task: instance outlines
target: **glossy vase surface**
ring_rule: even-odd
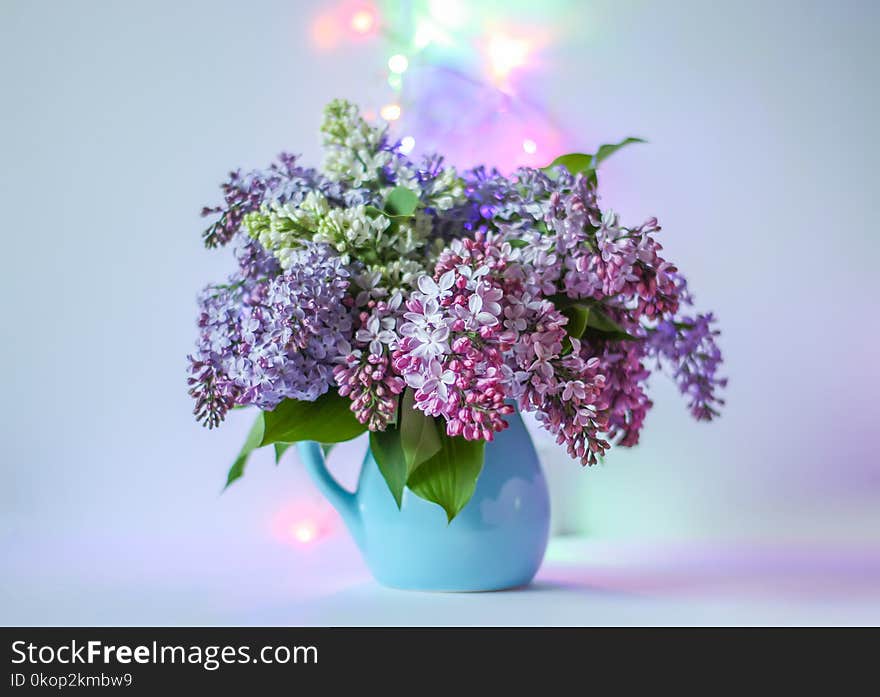
[[[450,524],[443,509],[405,489],[399,510],[368,448],[355,492],[349,492],[340,486],[326,468],[322,451],[317,443],[307,442],[298,444],[299,455],[320,489],[341,514],[375,578],[384,585],[404,589],[430,591],[490,591],[526,585],[532,580],[542,561],[549,535],[550,513],[547,485],[534,446],[519,414],[509,416],[510,426],[485,447],[485,462],[472,498]]]

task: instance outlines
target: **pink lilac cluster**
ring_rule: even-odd
[[[531,269],[521,262],[521,255],[510,245],[478,231],[473,238],[453,241],[441,255],[432,277],[423,276],[408,302],[393,365],[414,391],[416,407],[431,415],[445,417],[448,434],[489,441],[508,424],[503,418],[513,412],[513,402],[522,410],[532,412],[570,453],[585,464],[593,464],[608,450],[610,438],[620,434],[627,445],[635,441],[648,404],[637,381],[647,373],[626,347],[610,348],[611,342],[596,356],[592,346],[567,333],[568,318],[548,300],[529,291]]]
[[[402,300],[401,293],[396,293],[387,301],[370,299],[363,310],[357,314],[357,327],[353,339],[354,346],[346,346],[344,361],[334,369],[335,380],[339,387],[339,394],[349,397],[352,401],[351,409],[360,422],[366,424],[371,431],[383,430],[395,419],[399,395],[405,387],[404,380],[391,369],[391,348],[397,344],[398,336],[396,331]]]
[[[610,441],[619,438],[617,444],[626,447],[636,446],[646,416],[653,404],[646,394],[646,382],[650,374],[643,361],[645,348],[641,342],[628,341],[606,342],[597,358],[604,377],[604,381],[597,405],[601,413],[605,416],[607,436]]]
[[[534,300],[526,295],[511,306],[510,319],[516,323],[521,336],[510,356],[514,371],[513,394],[522,410],[533,412],[545,428],[556,437],[558,443],[565,445],[569,455],[585,464],[595,464],[610,446],[601,433],[606,429],[607,419],[600,409],[606,379],[599,359],[591,354],[590,347],[577,338],[570,337],[566,328],[569,321],[549,300]]]
[[[673,374],[683,394],[688,395],[691,412],[699,420],[711,420],[724,402],[717,394],[727,381],[717,375],[721,360],[712,315],[678,316],[681,307],[694,304],[679,270],[661,255],[662,247],[653,236],[661,229],[653,217],[638,227],[623,228],[614,212],[600,210],[594,185],[581,175],[573,180],[564,179],[558,188],[532,203],[532,208],[542,210],[531,229],[520,222],[497,225],[503,239],[521,242],[520,263],[525,270],[523,280],[526,288],[537,296],[599,302],[604,313],[630,334],[627,341],[595,334],[581,343],[589,355],[597,357],[605,383],[596,406],[604,419],[608,437],[627,447],[636,444],[646,415],[652,405],[645,391],[650,371],[646,365],[648,357]],[[513,198],[521,200],[521,188]]]
[[[489,441],[508,425],[504,417],[514,412],[513,401],[523,410],[535,412],[539,420],[576,459],[593,464],[609,447],[600,434],[607,422],[599,407],[604,385],[598,358],[591,357],[579,339],[569,337],[566,327],[569,320],[549,300],[534,296],[526,288],[527,269],[518,261],[518,253],[509,245],[478,231],[474,237],[453,241],[440,257],[433,276],[419,279],[419,290],[411,295],[400,331],[402,338],[394,355],[394,366],[414,391],[416,407],[431,415],[445,417],[448,435]]]
[[[499,248],[478,235],[476,239],[455,240],[441,255],[433,277],[423,275],[418,282],[418,290],[411,293],[400,329],[401,339],[394,354],[394,367],[414,391],[415,407],[430,415],[445,417],[447,435],[492,441],[495,434],[508,426],[503,417],[513,412],[513,406],[506,402],[511,374],[504,357],[517,339],[517,333],[505,327],[502,303],[510,296],[504,277],[506,262]]]
[[[662,247],[653,236],[660,229],[654,217],[637,227],[629,228],[622,226],[616,213],[600,210],[595,189],[584,176],[578,176],[567,189],[553,191],[547,198],[542,221],[546,230],[534,229],[525,233],[517,226],[506,225],[501,228],[508,237],[525,239],[523,262],[531,266],[534,289],[545,294],[564,293],[568,298],[625,301],[633,319],[652,318],[676,312],[678,308],[676,280],[677,269],[660,255]]]

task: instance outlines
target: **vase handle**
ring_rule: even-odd
[[[363,531],[361,517],[357,506],[356,495],[343,488],[336,480],[326,467],[325,458],[319,443],[312,441],[297,442],[297,452],[314,482],[322,493],[339,513],[359,547],[363,548]]]

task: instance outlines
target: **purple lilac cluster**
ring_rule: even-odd
[[[243,279],[257,281],[272,278],[281,272],[281,267],[275,257],[268,253],[257,241],[247,237],[239,236],[234,244],[234,255],[239,266],[239,271]]]
[[[708,421],[719,415],[719,407],[723,406],[724,402],[717,392],[726,386],[728,380],[717,375],[723,357],[714,339],[721,333],[714,326],[716,321],[712,313],[693,316],[683,316],[678,321],[662,320],[648,336],[647,347],[648,355],[655,357],[659,366],[666,365],[672,373],[681,392],[689,401],[688,406],[695,419]]]
[[[196,353],[191,356],[189,380],[198,418],[209,427],[217,426],[231,406],[252,405],[271,410],[285,398],[314,400],[333,385],[333,367],[348,353],[352,327],[351,311],[345,301],[348,288],[348,272],[337,257],[324,245],[307,245],[296,253],[287,271],[255,280],[245,274],[233,276],[227,285],[207,287],[200,297],[199,341]],[[249,270],[275,268],[261,258],[248,264]]]
[[[206,246],[210,248],[224,245],[231,241],[240,230],[243,219],[246,214],[260,209],[262,204],[271,200],[299,202],[304,197],[305,193],[316,185],[319,179],[315,170],[298,167],[296,156],[281,152],[277,161],[264,170],[254,170],[244,173],[239,170],[232,171],[221,187],[224,199],[224,206],[207,206],[202,209],[202,217],[217,216],[216,220],[204,231],[203,238]]]
[[[521,167],[507,177],[496,169],[480,165],[466,172],[465,183],[466,202],[451,212],[451,216],[459,220],[466,230],[476,230],[482,227],[496,227],[502,224],[509,224],[526,232],[532,228],[530,221],[541,218],[545,212],[550,193],[570,190],[576,178],[561,168],[553,177],[540,170]]]

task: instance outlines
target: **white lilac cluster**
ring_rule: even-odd
[[[443,423],[447,437],[491,441],[515,408],[533,412],[573,457],[588,465],[597,461],[613,443],[634,446],[651,403],[645,390],[651,363],[668,369],[688,396],[693,414],[702,420],[717,416],[724,379],[717,376],[721,359],[713,316],[679,312],[693,304],[682,274],[662,254],[656,219],[631,227],[599,205],[595,169],[599,157],[578,156],[581,171],[520,169],[508,176],[481,166],[460,175],[435,155],[413,162],[390,136],[387,126],[369,124],[352,104],[337,99],[327,107],[322,128],[326,156],[322,171],[302,169],[287,155],[270,169],[245,175],[234,173],[223,187],[225,205],[204,211],[217,217],[204,237],[210,247],[238,239],[239,274],[228,285],[211,287],[202,295],[199,350],[191,357],[190,382],[200,420],[215,426],[231,406],[248,403],[270,410],[283,399],[313,400],[330,389],[351,400],[351,411],[373,432],[397,423],[406,390],[416,410]]]
[[[425,271],[423,260],[432,229],[432,217],[420,211],[405,223],[393,221],[374,207],[361,204],[342,207],[332,205],[330,199],[319,192],[310,192],[299,205],[275,203],[265,207],[260,213],[247,216],[243,223],[248,234],[276,257],[282,268],[286,268],[290,257],[299,249],[305,240],[327,244],[336,251],[345,264],[356,262],[383,281],[383,285],[393,290],[406,287]]]

